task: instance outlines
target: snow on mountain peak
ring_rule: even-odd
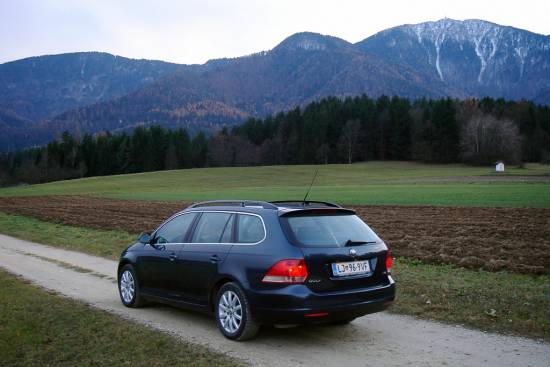
[[[513,55],[518,58],[520,65],[520,77],[523,77],[526,62],[530,55],[537,51],[546,51],[550,49],[550,38],[522,30],[500,25],[486,21],[474,19],[469,19],[463,21],[445,18],[440,20],[398,27],[416,39],[418,43],[426,46],[431,45],[435,51],[434,60],[434,67],[441,81],[445,81],[444,71],[441,67],[441,56],[443,44],[451,42],[460,45],[461,49],[469,46],[474,50],[480,64],[477,82],[483,85],[489,65],[494,64],[495,58],[502,47],[507,50],[513,50]]]

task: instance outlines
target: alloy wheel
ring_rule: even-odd
[[[231,334],[235,333],[240,327],[242,322],[243,312],[241,302],[239,298],[236,293],[230,290],[228,290],[223,293],[219,300],[218,309],[218,315],[222,326],[225,331]]]
[[[135,292],[135,285],[134,278],[130,270],[125,270],[121,276],[120,285],[120,291],[124,302],[128,304],[132,302]]]

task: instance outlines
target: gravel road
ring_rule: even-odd
[[[225,340],[218,331],[213,320],[205,316],[164,306],[152,306],[142,309],[128,309],[120,303],[116,285],[116,261],[109,260],[72,251],[63,250],[0,235],[0,267],[25,278],[37,285],[149,326],[172,334],[186,341],[204,345],[255,366],[299,365],[304,366],[335,366],[344,365],[363,366],[372,365],[391,366],[416,365],[431,366],[550,366],[550,344],[523,338],[493,334],[385,313],[370,315],[359,319],[347,326],[333,327],[316,326],[287,329],[264,329],[254,341],[241,343]]]

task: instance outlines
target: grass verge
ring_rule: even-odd
[[[15,215],[11,215],[0,212],[0,233],[39,243],[87,253],[117,260],[124,247],[136,241],[137,235],[122,231],[108,230],[102,230],[62,225],[41,221],[33,218]]]
[[[397,300],[390,310],[396,313],[407,314],[448,323],[459,324],[487,331],[508,333],[535,338],[550,340],[550,319],[547,314],[550,303],[550,276],[537,276],[500,272],[493,272],[469,270],[448,265],[429,265],[406,259],[400,258],[395,261],[394,272],[398,287]]]
[[[502,272],[489,272],[463,269],[448,265],[429,265],[399,257],[395,263],[394,273],[398,283],[398,298],[391,311],[449,323],[460,324],[484,330],[507,333],[550,340],[550,319],[547,314],[550,303],[550,276],[533,276]],[[126,244],[133,241],[135,236],[119,231],[107,231],[58,225],[26,217],[0,213],[0,232],[17,237],[51,245],[116,259]]]
[[[73,300],[50,293],[35,287],[12,275],[0,270],[0,354],[2,358],[1,364],[7,366],[159,366],[182,365],[205,366],[237,366],[236,362],[220,354],[212,352],[202,347],[182,342],[175,338]]]

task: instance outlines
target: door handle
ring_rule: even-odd
[[[216,254],[215,254],[210,257],[210,261],[213,263],[218,263],[216,262],[220,261],[220,259],[218,255]]]
[[[177,259],[178,257],[176,253],[171,253],[169,256],[170,261],[173,261]]]

